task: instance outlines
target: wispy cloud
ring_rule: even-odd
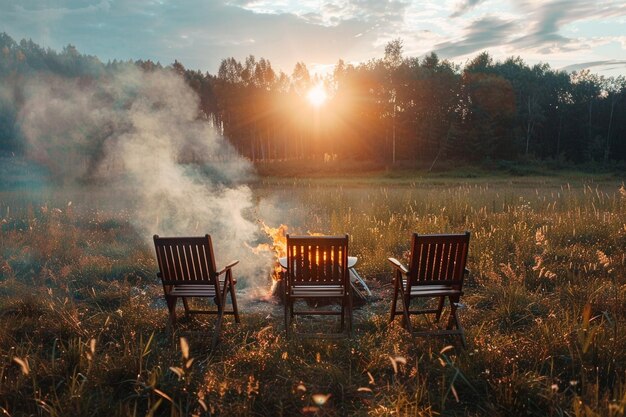
[[[468,21],[463,15],[487,0],[462,0],[457,6],[451,16],[456,18],[457,24],[466,24],[455,31],[456,35],[435,44],[432,49],[443,57],[454,59],[485,50],[516,54],[525,51],[527,55],[539,57],[544,55],[548,60],[556,54],[569,54],[571,60],[573,51],[587,53],[609,42],[616,37],[581,34],[577,29],[577,24],[586,21],[614,21],[626,15],[626,3],[610,0],[601,0],[597,2],[590,2],[582,0],[557,0],[553,1],[525,0],[514,0],[509,3],[513,8],[507,12],[491,10],[489,15],[483,15]]]
[[[535,49],[539,52],[546,54],[564,51],[566,52],[578,49],[585,43],[562,35],[560,30],[565,26],[579,21],[617,17],[626,15],[626,4],[612,0],[591,2],[583,0],[560,0],[549,2],[543,2],[524,0],[518,0],[517,5],[522,11],[527,23],[528,30],[522,35],[511,41],[511,45],[517,48],[530,49]]]
[[[495,16],[489,16],[474,21],[465,29],[464,34],[461,39],[448,41],[436,44],[434,48],[435,52],[445,58],[451,58],[461,56],[487,48],[500,45],[508,39],[520,29],[516,22],[505,20]]]
[[[479,4],[485,1],[486,0],[461,0],[457,5],[455,11],[449,16],[453,18],[458,17],[462,15]]]
[[[584,69],[593,69],[600,70],[599,72],[618,69],[626,70],[626,60],[604,60],[600,61],[595,61],[572,64],[561,68],[561,70],[569,72],[580,71]]]

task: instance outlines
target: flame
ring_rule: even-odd
[[[282,269],[279,263],[279,258],[283,257],[287,257],[287,244],[286,237],[288,230],[288,225],[282,224],[276,228],[269,226],[261,220],[259,221],[262,231],[273,241],[268,244],[260,244],[255,248],[252,249],[255,254],[269,251],[273,253],[275,264],[272,276],[273,280],[279,280]],[[324,234],[322,233],[307,231],[307,234],[311,236],[324,236]],[[316,254],[316,263],[319,263],[319,254]],[[326,256],[324,256],[324,260],[326,260]]]
[[[269,226],[262,221],[259,221],[262,230],[272,241],[271,243],[259,244],[256,248],[252,248],[254,253],[267,252],[273,252],[274,264],[271,276],[273,281],[275,282],[280,280],[282,269],[279,263],[279,258],[287,256],[287,246],[286,237],[288,229],[288,225],[282,224],[276,228]]]
[[[286,237],[289,228],[286,224],[281,224],[276,228],[269,226],[261,220],[259,220],[261,230],[271,239],[271,243],[262,243],[251,249],[255,254],[271,252],[274,261],[272,270],[270,274],[272,279],[272,286],[268,295],[268,297],[275,293],[282,278],[283,269],[279,262],[279,258],[287,257],[287,244]],[[312,236],[323,236],[323,233],[320,233],[308,231],[307,233]],[[319,254],[316,254],[316,263],[319,264]],[[327,259],[324,253],[324,261]]]

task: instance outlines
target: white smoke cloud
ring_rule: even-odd
[[[253,175],[253,169],[208,122],[198,119],[198,98],[179,75],[169,70],[145,72],[132,65],[100,79],[87,82],[75,79],[71,80],[47,76],[34,79],[25,87],[25,101],[19,117],[22,131],[28,143],[27,153],[33,159],[47,166],[56,178],[66,182],[92,180],[111,188],[112,198],[125,199],[135,227],[150,242],[153,234],[164,236],[198,236],[207,233],[212,236],[219,268],[235,258],[242,262],[235,269],[236,277],[243,278],[243,286],[265,290],[269,258],[253,255],[249,248],[257,240],[258,226],[248,218],[254,208],[251,189],[244,183]]]

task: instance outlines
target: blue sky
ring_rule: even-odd
[[[303,0],[297,1],[229,0],[0,0],[0,29],[16,39],[29,38],[43,46],[59,50],[67,44],[73,44],[83,53],[94,55],[105,61],[115,59],[152,59],[166,65],[177,59],[189,68],[216,73],[221,59],[232,56],[243,61],[249,54],[269,59],[275,68],[290,73],[296,62],[304,62],[313,71],[322,72],[331,68],[340,58],[353,64],[382,56],[385,44],[395,38],[403,39],[405,56],[421,56],[432,51],[459,64],[485,50],[497,59],[520,55],[527,63],[548,62],[553,68],[576,69],[587,67],[603,75],[626,74],[626,2],[613,0],[429,0],[421,1],[399,0],[345,0],[341,1]]]

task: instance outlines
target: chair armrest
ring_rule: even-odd
[[[217,272],[217,274],[218,276],[222,274],[233,267],[239,263],[239,261],[237,260],[235,260],[226,265],[224,268]]]
[[[401,262],[394,258],[388,258],[388,260],[393,266],[399,270],[404,274],[408,274],[409,271],[408,270]]]

